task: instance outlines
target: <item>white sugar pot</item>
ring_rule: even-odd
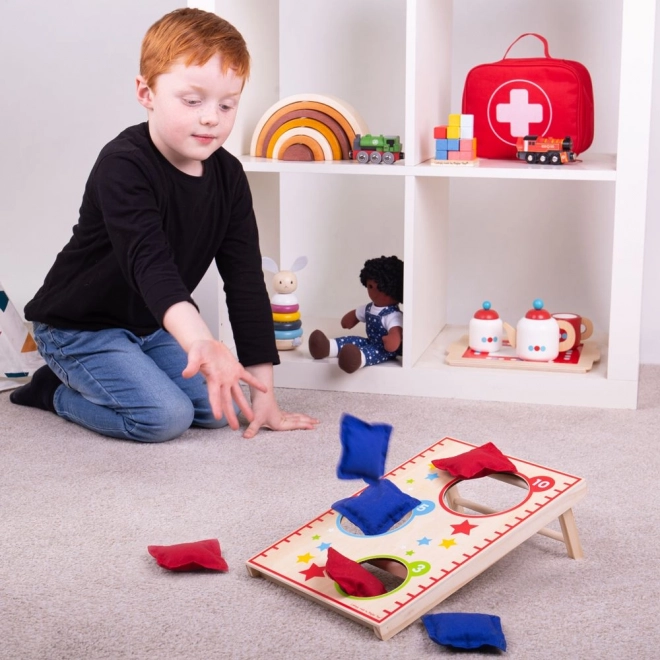
[[[533,303],[533,307],[518,321],[516,329],[504,322],[504,326],[509,342],[516,350],[516,355],[524,360],[549,362],[557,358],[558,354],[567,350],[575,343],[575,331],[571,325],[565,321],[553,318],[547,310],[543,309],[543,301],[537,298]],[[564,340],[560,341],[560,332],[566,335]]]
[[[489,300],[482,303],[482,308],[478,310],[470,320],[469,325],[468,345],[471,350],[482,353],[493,353],[498,351],[502,348],[503,334],[503,323],[497,312],[493,309]]]

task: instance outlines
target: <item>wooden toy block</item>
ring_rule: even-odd
[[[295,349],[302,344],[302,339],[303,334],[300,307],[295,292],[297,288],[297,277],[295,273],[307,266],[307,256],[300,256],[295,259],[290,269],[280,269],[277,263],[272,258],[265,256],[261,258],[263,269],[274,274],[272,285],[275,292],[270,299],[277,351],[287,351]],[[308,148],[307,146],[294,144],[286,150],[285,156],[291,150],[299,147]]]
[[[434,138],[436,141],[436,148],[435,161],[451,160],[452,163],[467,162],[476,159],[476,143],[473,126],[474,122],[474,116],[466,114],[449,114],[449,121],[447,126],[439,126],[434,128]],[[448,157],[448,153],[458,151],[463,152],[461,157],[455,156]],[[465,144],[459,143],[468,140],[475,140],[474,145],[469,147]],[[468,157],[465,153],[469,151],[471,152]],[[437,162],[433,164],[441,164]]]
[[[280,322],[282,323],[296,321],[300,319],[301,315],[300,311],[289,313],[273,313],[272,316],[274,322]]]
[[[322,150],[319,149],[317,143],[306,142],[312,138],[301,138],[299,141],[292,138],[292,142],[283,146],[278,155],[278,160],[289,161],[306,161],[325,160]]]
[[[278,351],[284,351],[293,350],[299,346],[299,343],[295,341],[295,339],[282,340],[276,339],[276,347]]]
[[[292,340],[298,337],[302,337],[303,333],[302,327],[297,329],[287,330],[275,330],[274,332],[276,340]]]
[[[267,146],[267,158],[277,158],[273,154],[280,140],[283,136],[296,137],[300,135],[307,135],[323,142],[327,142],[331,150],[331,159],[340,160],[342,157],[342,152],[339,140],[335,134],[323,123],[317,120],[308,118],[292,119],[282,126],[273,133],[271,143]]]
[[[367,536],[334,510],[329,509],[247,561],[248,573],[254,577],[265,577],[372,629],[379,638],[386,640],[409,625],[532,536],[539,534],[564,543],[568,556],[577,559],[583,557],[572,508],[586,493],[586,482],[578,477],[509,456],[516,469],[516,473],[500,473],[483,478],[497,480],[520,496],[514,505],[499,511],[460,496],[459,487],[461,480],[433,466],[432,460],[454,456],[474,449],[475,445],[445,437],[384,476],[401,490],[422,503],[384,534]],[[324,571],[329,546],[356,562],[385,571],[401,581],[382,596],[363,598],[346,595]],[[561,532],[546,528],[547,523],[559,518]]]
[[[321,145],[317,140],[310,136],[300,134],[291,136],[277,144],[277,151],[270,154],[268,157],[278,160],[299,160],[303,161],[312,160],[326,160],[325,154]]]
[[[249,154],[255,156],[273,158],[281,158],[286,152],[289,157],[295,157],[296,153],[302,158],[309,159],[311,155],[318,155],[319,151],[306,145],[308,149],[300,149],[294,146],[281,151],[280,138],[286,134],[287,140],[300,132],[307,137],[305,141],[318,140],[325,160],[342,159],[347,160],[356,134],[365,134],[369,132],[366,123],[350,105],[338,98],[325,95],[310,94],[291,96],[281,100],[269,108],[259,121],[253,133]]]
[[[301,118],[308,118],[322,123],[330,129],[341,146],[342,159],[349,159],[349,154],[351,147],[349,140],[352,131],[341,115],[335,110],[321,104],[311,103],[299,108],[303,104],[293,104],[298,108],[294,110],[288,109],[292,106],[287,106],[274,114],[269,121],[266,128],[258,138],[257,149],[260,156],[267,157],[268,150],[272,143],[274,134],[292,121]],[[321,108],[326,107],[325,112],[314,108]]]
[[[333,160],[333,147],[325,136],[315,129],[307,127],[297,127],[285,131],[279,137],[268,149],[268,158],[279,159],[284,151],[293,144],[307,144],[309,147],[313,142],[317,143],[313,153],[321,153],[321,160]]]

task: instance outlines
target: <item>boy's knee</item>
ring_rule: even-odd
[[[182,435],[193,424],[194,414],[194,409],[191,401],[185,397],[180,397],[173,400],[169,400],[159,407],[150,411],[149,419],[138,423],[129,433],[136,441],[157,443],[172,440]]]

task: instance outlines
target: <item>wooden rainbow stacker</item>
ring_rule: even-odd
[[[301,593],[372,629],[383,641],[405,628],[534,534],[538,533],[563,542],[570,558],[582,558],[582,552],[571,508],[586,494],[586,483],[583,479],[509,456],[517,472],[486,476],[526,489],[522,501],[511,508],[499,512],[460,497],[457,490],[458,479],[432,465],[432,460],[454,456],[475,448],[472,444],[446,437],[384,476],[404,492],[420,500],[421,504],[385,534],[366,536],[334,510],[329,510],[247,561],[249,575],[265,577]],[[358,563],[393,564],[404,579],[398,586],[382,596],[365,598],[347,596],[323,570],[329,546]],[[562,532],[546,529],[546,524],[558,518]]]

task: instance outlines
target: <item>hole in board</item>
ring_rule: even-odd
[[[378,557],[369,559],[361,562],[361,566],[373,574],[376,578],[382,582],[385,588],[388,593],[400,587],[403,582],[408,578],[408,569],[400,562],[389,557]]]
[[[462,480],[451,486],[445,493],[444,499],[447,507],[451,510],[460,513],[477,516],[490,515],[516,508],[529,496],[529,486],[525,480],[515,475],[502,473],[471,480]]]
[[[354,536],[371,536],[365,534],[360,528],[344,516],[341,516],[339,523],[338,523],[342,530]],[[413,515],[413,511],[408,511],[401,519],[385,532],[383,534],[389,533],[405,525]]]

